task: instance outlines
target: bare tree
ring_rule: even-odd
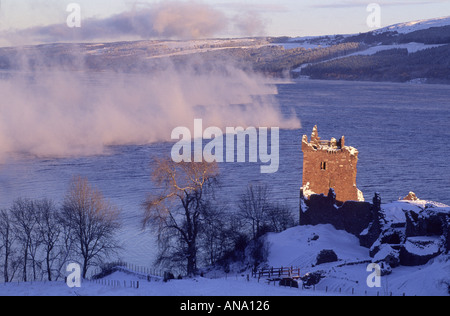
[[[239,204],[240,214],[245,221],[251,226],[252,235],[252,239],[254,240],[261,236],[261,230],[264,226],[267,220],[267,215],[271,207],[269,200],[270,191],[266,184],[255,184],[257,185],[250,184],[247,188],[246,193],[242,195]]]
[[[3,259],[1,263],[3,266],[3,278],[6,283],[11,282],[14,277],[14,261],[13,257],[14,253],[13,245],[15,240],[15,236],[14,236],[11,216],[8,210],[0,210],[0,253],[2,253]]]
[[[271,196],[272,194],[270,188],[265,184],[250,184],[247,188],[246,193],[242,195],[239,203],[240,215],[243,220],[251,227],[252,235],[252,239],[256,239],[269,231],[272,232],[280,232],[295,225],[295,220],[290,209],[286,204],[274,203]]]
[[[76,177],[72,181],[63,203],[62,210],[62,219],[64,223],[70,230],[74,237],[75,244],[75,248],[82,259],[82,277],[85,278],[88,270],[96,261],[100,261],[118,249],[119,245],[115,237],[117,231],[120,227],[119,210],[107,201],[99,191],[91,186],[86,178]]]
[[[35,201],[35,213],[39,236],[45,257],[45,271],[48,281],[52,281],[53,270],[53,266],[58,254],[57,251],[58,245],[63,228],[62,227],[57,209],[52,200],[44,199],[39,201]]]
[[[153,174],[153,180],[162,190],[162,194],[150,194],[143,204],[144,208],[143,227],[150,225],[157,229],[159,242],[163,249],[160,255],[160,259],[169,258],[173,260],[178,259],[186,263],[186,273],[191,276],[196,274],[197,268],[198,237],[200,232],[206,204],[208,190],[212,188],[218,173],[218,167],[216,163],[198,162],[191,163],[187,162],[176,163],[169,159],[156,159]]]
[[[30,255],[33,259],[32,264],[34,276],[36,279],[36,267],[34,259],[35,249],[38,242],[35,235],[36,231],[35,226],[36,228],[35,210],[33,201],[29,199],[17,199],[11,208],[11,212],[14,230],[21,248],[22,260],[21,264],[22,266],[22,281],[27,282],[28,273],[27,271]]]
[[[267,214],[267,220],[271,231],[279,233],[291,227],[295,226],[296,222],[291,209],[286,204],[278,203],[276,204],[272,204]]]
[[[57,281],[60,277],[65,277],[65,267],[70,260],[76,261],[76,257],[73,250],[75,245],[75,239],[71,231],[71,228],[64,224],[65,220],[62,215],[62,211],[58,212],[58,217],[60,224],[60,234],[58,243],[56,247],[54,264],[55,268],[56,276],[55,280]]]
[[[201,235],[201,246],[203,254],[204,262],[210,265],[215,265],[225,254],[233,249],[234,243],[234,237],[235,237],[231,221],[232,214],[227,213],[226,208],[211,204],[207,202],[204,212]]]

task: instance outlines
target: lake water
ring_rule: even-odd
[[[313,126],[318,125],[319,135],[322,139],[339,138],[345,134],[347,145],[356,147],[359,151],[357,184],[367,200],[371,200],[375,192],[379,192],[384,203],[406,196],[409,191],[414,191],[419,198],[450,204],[450,85],[417,85],[409,84],[303,80],[288,84],[278,84],[278,97],[283,113],[290,113],[293,108],[302,122],[301,130],[281,130],[280,135],[280,168],[276,174],[261,174],[259,164],[221,164],[221,188],[218,194],[231,210],[236,207],[236,202],[250,181],[266,182],[271,187],[274,199],[288,204],[297,213],[302,174],[302,162],[301,141],[303,134],[310,136]],[[149,265],[156,248],[151,232],[140,229],[141,212],[140,205],[152,188],[150,158],[156,154],[169,154],[172,144],[163,143],[143,146],[123,146],[111,147],[106,155],[61,159],[43,159],[21,156],[0,166],[0,208],[8,208],[17,197],[43,198],[48,197],[60,201],[66,192],[68,183],[73,175],[85,176],[104,193],[106,197],[123,209],[124,226],[120,237],[124,243],[123,260],[140,265]]]

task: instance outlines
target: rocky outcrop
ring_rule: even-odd
[[[401,265],[408,266],[413,266],[422,265],[426,264],[429,260],[436,257],[442,253],[442,242],[439,237],[409,237],[406,241],[402,246],[400,250],[400,261]]]
[[[364,231],[359,234],[359,238],[361,246],[368,248],[370,248],[379,237],[380,233],[382,232],[382,228],[385,223],[382,218],[381,211],[381,198],[379,193],[375,193],[373,200],[372,209],[372,220]]]
[[[327,196],[323,195],[311,194],[308,199],[301,194],[300,225],[332,224],[337,230],[344,230],[358,237],[361,245],[370,249],[369,254],[374,258],[374,262],[385,264],[387,274],[390,267],[394,268],[400,265],[408,266],[423,265],[440,254],[449,252],[450,244],[450,207],[441,206],[437,203],[430,203],[419,200],[412,192],[408,195],[410,199],[391,203],[395,207],[390,211],[382,208],[380,194],[374,194],[373,203],[364,202],[348,201],[342,205],[338,205],[334,191],[330,189]]]
[[[419,200],[418,198],[414,192],[409,192],[409,194],[404,198],[403,199],[403,200],[408,201],[415,201]]]
[[[380,276],[384,276],[388,275],[392,273],[392,267],[387,263],[383,261],[379,263],[380,269]]]
[[[435,205],[423,203],[424,207],[418,207],[419,203],[413,209],[404,210],[405,222],[403,226],[398,223],[390,225],[386,222],[379,237],[370,249],[370,255],[375,258],[383,256],[383,251],[387,245],[398,253],[398,259],[400,264],[406,266],[412,266],[423,265],[443,253],[448,253],[449,249],[449,233],[450,209],[446,207],[436,207]],[[405,204],[405,207],[409,204]]]
[[[316,272],[308,273],[301,278],[304,287],[309,287],[313,286],[317,284],[324,278],[325,278],[326,273],[323,271],[314,271]]]
[[[420,212],[408,211],[405,213],[406,221],[406,237],[427,236],[443,236],[445,249],[448,253],[449,247],[449,228],[450,216],[449,209],[445,208],[437,208],[428,206]]]
[[[338,257],[336,253],[332,250],[327,250],[323,249],[317,256],[316,261],[316,265],[318,265],[326,263],[334,262],[338,261]]]
[[[389,245],[387,244],[383,244],[378,247],[378,251],[376,253],[373,257],[373,262],[378,263],[382,263],[382,262],[387,264],[391,267],[394,268],[399,266],[400,264],[400,254],[399,250],[396,250]]]
[[[282,286],[295,288],[299,288],[299,284],[298,281],[291,278],[284,278],[279,281],[279,286]]]

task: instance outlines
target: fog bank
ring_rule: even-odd
[[[282,116],[275,96],[277,92],[276,86],[267,84],[266,79],[256,74],[245,72],[229,64],[223,64],[207,71],[199,71],[198,64],[192,65],[187,64],[180,68],[169,65],[163,70],[149,74],[136,74],[53,71],[28,73],[20,72],[7,79],[0,79],[0,93],[2,97],[0,104],[0,159],[10,153],[25,153],[42,157],[60,157],[99,154],[104,153],[108,145],[144,144],[162,141],[170,141],[171,132],[175,127],[182,126],[193,128],[194,118],[202,118],[205,126],[216,126],[220,128],[240,126],[277,127],[288,129],[300,128],[300,122],[294,113],[288,118]]]

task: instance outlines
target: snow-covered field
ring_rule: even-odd
[[[268,266],[281,267],[293,266],[301,267],[301,275],[321,270],[327,275],[315,287],[309,289],[281,287],[276,283],[269,283],[263,279],[252,278],[250,272],[224,274],[219,272],[210,272],[204,277],[163,282],[161,278],[153,277],[150,282],[142,275],[124,270],[116,272],[99,281],[83,281],[80,288],[70,288],[63,282],[10,283],[0,285],[0,296],[257,296],[283,296],[372,295],[441,296],[448,295],[446,281],[450,281],[450,262],[447,256],[440,256],[421,267],[397,267],[390,275],[381,277],[381,288],[368,288],[367,281],[371,272],[367,272],[367,266],[371,259],[366,248],[360,247],[357,238],[345,232],[336,230],[330,225],[295,227],[278,234],[272,233],[267,236],[269,248]],[[333,249],[338,256],[339,261],[314,266],[317,254],[324,249]]]
[[[407,49],[409,54],[410,53],[414,53],[425,49],[437,47],[441,46],[443,45],[428,45],[420,43],[416,43],[412,42],[412,43],[403,44],[389,45],[382,45],[371,47],[366,50],[357,52],[349,55],[346,57],[350,56],[359,55],[373,55],[378,52],[387,50],[396,49]]]
[[[294,296],[303,295],[307,296],[318,295],[325,295],[328,293],[310,290],[304,290],[293,288],[288,288],[271,285],[251,278],[248,282],[246,276],[235,275],[217,279],[203,278],[198,278],[182,280],[173,280],[168,282],[158,281],[148,282],[137,277],[121,272],[117,272],[104,279],[103,284],[87,281],[83,282],[80,288],[75,288],[71,289],[63,282],[54,282],[26,284],[22,283],[18,284],[14,283],[6,285],[0,285],[0,296],[117,296]],[[139,288],[136,288],[137,282],[139,280]],[[131,282],[134,282],[134,287],[131,286]],[[116,281],[115,286],[112,281]]]

